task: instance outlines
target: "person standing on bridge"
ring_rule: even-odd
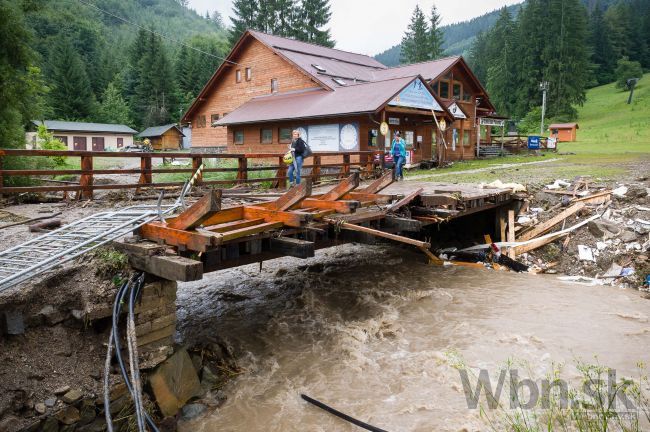
[[[394,180],[403,180],[403,166],[406,162],[406,153],[405,142],[400,136],[400,132],[398,131],[394,133],[394,138],[392,142],[391,155],[393,156],[394,166]]]
[[[292,141],[290,145],[290,150],[293,156],[293,162],[288,169],[288,175],[291,185],[294,186],[294,172],[295,174],[295,184],[300,184],[301,180],[301,171],[307,146],[304,140],[300,136],[300,132],[297,130],[293,130],[292,135]]]

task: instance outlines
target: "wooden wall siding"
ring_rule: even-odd
[[[192,147],[210,147],[226,145],[226,140],[228,133],[225,127],[210,128],[210,119],[212,114],[219,114],[220,119],[226,113],[231,112],[247,101],[256,96],[267,95],[271,93],[271,78],[277,78],[280,92],[319,87],[319,85],[308,78],[299,70],[256,40],[252,40],[235,60],[239,65],[231,65],[211,90],[203,103],[197,110],[192,119]],[[240,68],[243,77],[247,66],[251,68],[252,76],[250,81],[243,79],[238,84],[235,77],[236,70]],[[196,127],[199,116],[206,116],[206,128],[201,128]],[[242,151],[233,147],[231,137],[228,146],[228,151]]]
[[[180,132],[176,128],[171,128],[162,135],[158,137],[151,138],[152,147],[156,150],[171,150],[178,151],[181,147],[182,141],[182,137]]]

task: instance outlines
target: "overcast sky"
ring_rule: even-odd
[[[430,0],[330,0],[332,15],[330,23],[332,36],[336,42],[336,48],[370,55],[374,55],[399,43],[408,24],[415,5],[419,4],[427,16],[434,1]],[[467,20],[504,6],[522,2],[519,0],[436,0],[435,3],[441,16],[443,25]],[[226,23],[230,24],[229,16],[232,12],[232,0],[189,0],[190,6],[203,15],[207,11],[218,10],[222,15]]]

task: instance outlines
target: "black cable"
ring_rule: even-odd
[[[132,280],[127,281],[117,293],[113,310],[113,336],[115,347],[116,356],[121,373],[128,390],[132,397],[135,397],[132,385],[131,384],[122,358],[119,340],[119,333],[118,320],[121,309],[121,304],[134,278],[130,279]],[[159,432],[159,430],[147,412],[145,412],[145,419],[154,432]]]
[[[389,432],[356,419],[335,409],[330,407],[319,401],[309,397],[304,394],[301,394],[301,398],[306,401],[334,415],[355,425],[370,431],[375,432]]]

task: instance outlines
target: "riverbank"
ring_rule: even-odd
[[[428,311],[438,311],[441,304],[453,309],[444,299],[466,296],[466,290],[487,288],[485,298],[496,307],[489,314],[497,324],[511,319],[508,307],[529,310],[531,305],[524,292],[529,287],[554,294],[539,298],[550,315],[546,317],[569,327],[577,325],[569,315],[592,316],[589,320],[619,330],[615,322],[601,320],[602,310],[587,309],[573,297],[563,310],[546,303],[559,294],[551,286],[579,292],[605,304],[618,294],[626,296],[615,316],[646,323],[650,312],[636,276],[641,275],[648,260],[645,225],[636,220],[648,220],[648,178],[632,177],[620,184],[592,178],[591,190],[626,188],[625,192],[612,195],[612,199],[565,219],[568,227],[597,211],[606,225],[585,226],[568,237],[522,256],[521,261],[555,275],[520,275],[484,269],[465,270],[427,265],[425,256],[394,244],[377,246],[351,244],[323,250],[310,260],[281,259],[244,267],[210,274],[203,281],[179,285],[176,303],[176,350],[191,360],[191,372],[196,388],[186,407],[166,419],[159,413],[150,390],[147,405],[158,419],[170,428],[211,430],[214,423],[226,430],[265,430],[260,415],[266,412],[278,430],[301,430],[300,425],[289,424],[274,412],[291,413],[317,429],[322,414],[297,412],[306,409],[302,402],[293,398],[302,388],[330,401],[341,400],[370,419],[389,420],[372,413],[372,407],[387,403],[355,389],[362,402],[355,403],[337,393],[323,392],[325,384],[347,374],[334,363],[341,362],[369,381],[390,366],[380,356],[391,357],[403,343],[410,344],[412,336],[403,329],[412,309],[420,311],[422,315],[408,318],[434,334],[440,324],[437,320],[420,322]],[[123,267],[97,272],[104,262],[115,264],[120,254],[85,259],[45,280],[33,284],[30,294],[2,305],[21,305],[26,327],[22,333],[2,337],[0,344],[6,354],[0,376],[12,376],[0,385],[4,397],[0,399],[1,425],[8,430],[60,430],[74,425],[79,430],[101,430],[103,419],[101,371],[109,328],[106,314],[93,318],[83,313],[96,303],[109,306],[116,292],[116,274],[125,279],[129,271]],[[456,402],[432,408],[416,396],[415,388],[402,398],[415,405],[403,405],[394,417],[420,428],[435,418],[463,418],[469,431],[479,426],[475,414]],[[6,208],[7,220],[15,221],[44,211],[68,210],[62,217],[77,218],[114,205],[126,205],[128,197],[117,193],[109,199],[88,203],[54,203]],[[520,216],[530,218],[518,226],[541,224],[563,209],[563,196],[543,191],[544,184],[529,185],[528,210]],[[612,291],[612,287],[579,288],[556,278],[562,274],[581,277],[580,283],[590,283],[607,273],[615,262],[621,271],[606,280],[626,291]],[[457,336],[436,335],[442,347],[425,359],[420,372],[440,361],[451,367],[446,355],[457,350]],[[116,386],[112,395],[114,412],[126,426],[132,413],[124,387]],[[33,236],[23,226],[7,228],[1,238],[9,245]],[[305,375],[298,365],[318,365],[321,359],[328,375]],[[630,365],[607,350],[602,363],[630,370]],[[510,349],[514,357],[529,356],[529,348],[516,337]],[[472,313],[470,308],[446,317],[462,327]],[[591,248],[595,260],[579,260],[578,246]],[[460,395],[453,370],[444,384]],[[577,353],[590,357],[596,344],[593,340]],[[565,337],[556,329],[543,335],[551,340]],[[634,327],[631,331],[645,343],[646,330]],[[407,357],[419,359],[416,347],[426,342],[418,340]],[[277,387],[277,379],[291,382],[290,388]],[[499,303],[509,294],[517,304]],[[401,389],[396,375],[390,391]],[[491,347],[483,346],[483,353],[489,357]],[[244,417],[253,419],[253,423],[239,423]],[[346,430],[333,422],[330,429]],[[405,363],[399,369],[408,377]],[[526,323],[515,322],[511,325],[527,327]],[[635,275],[622,271],[633,267]],[[531,330],[531,338],[540,338]]]

